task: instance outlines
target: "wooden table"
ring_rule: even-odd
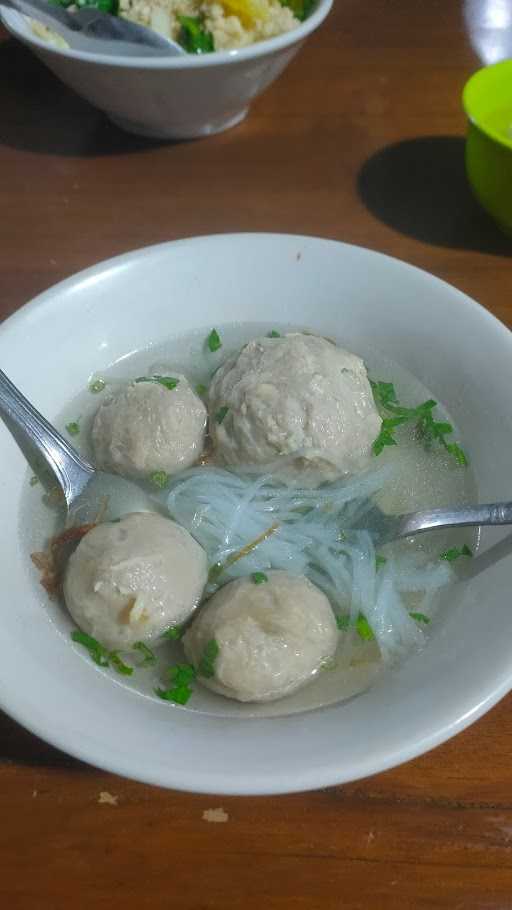
[[[237,230],[276,230],[328,236],[378,249],[414,263],[457,285],[511,325],[510,247],[472,201],[463,174],[463,121],[459,96],[466,77],[479,65],[458,0],[339,0],[329,20],[276,85],[255,106],[247,122],[231,132],[198,143],[155,144],[124,135],[54,79],[26,50],[7,38],[0,43],[0,315],[6,316],[52,283],[99,260],[136,247],[183,236]],[[355,784],[304,795],[257,799],[193,796],[143,786],[87,767],[37,740],[5,716],[0,716],[0,907],[10,910],[150,910],[173,907],[182,910],[321,910],[360,908],[512,908],[512,699],[508,698],[476,725],[438,750],[398,769]],[[504,5],[477,0],[464,6],[485,18]]]

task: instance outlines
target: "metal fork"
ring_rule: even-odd
[[[366,512],[358,530],[367,530],[370,534],[376,547],[397,539],[419,534],[430,530],[472,526],[498,526],[512,524],[512,501],[487,504],[473,505],[456,508],[442,508],[422,510],[402,515],[389,515],[376,508]]]

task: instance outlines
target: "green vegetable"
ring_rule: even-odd
[[[195,668],[190,664],[178,664],[175,666],[170,668],[169,672],[169,676],[172,682],[179,686],[184,685],[188,685],[195,680],[197,674]]]
[[[417,612],[410,612],[410,617],[418,622],[420,622],[426,624],[430,623],[430,618],[425,615],[425,614]]]
[[[176,686],[166,690],[159,688],[155,689],[155,692],[161,699],[173,702],[184,706],[188,701],[193,693],[193,690],[188,686]]]
[[[79,426],[80,417],[78,420],[67,423],[65,428],[69,435],[74,436],[78,435],[80,432],[80,424]]]
[[[119,14],[119,4],[118,0],[50,0],[50,4],[67,8],[73,5],[77,6],[79,8],[90,7],[115,16]]]
[[[149,480],[152,485],[160,489],[164,489],[168,486],[170,479],[170,475],[163,471],[154,471],[149,476]]]
[[[109,667],[109,653],[106,648],[102,645],[94,638],[79,630],[74,630],[71,635],[73,641],[81,645],[88,651],[91,658],[94,662],[100,666],[105,667]]]
[[[182,637],[183,633],[183,626],[172,626],[162,634],[162,638],[166,638],[172,640],[178,640]]]
[[[357,632],[362,639],[368,641],[374,639],[374,634],[368,622],[361,612],[356,621],[355,627]],[[350,626],[350,618],[346,615],[336,615],[336,623],[339,630],[347,630]]]
[[[368,641],[373,640],[375,636],[366,618],[360,613],[356,623],[356,628],[359,635],[363,640]]]
[[[89,387],[89,391],[94,394],[102,392],[106,386],[106,382],[101,378],[99,378],[90,382]]]
[[[143,667],[155,664],[156,662],[156,656],[152,650],[143,642],[139,641],[133,645],[133,649],[138,651],[143,655],[143,659],[139,666]]]
[[[108,655],[111,665],[119,674],[129,676],[133,674],[133,668],[124,663],[119,655],[119,651],[111,651]]]
[[[211,330],[211,331],[207,339],[207,345],[210,351],[213,353],[220,349],[222,342],[219,334],[215,328]]]
[[[178,42],[188,53],[197,54],[209,53],[215,51],[213,34],[203,27],[203,21],[201,17],[178,16],[177,18],[181,28],[178,37]]]
[[[315,4],[315,0],[280,0],[282,6],[289,7],[297,19],[302,22],[309,16]]]
[[[381,555],[380,554],[376,554],[375,562],[377,570],[383,566],[387,563],[387,559]]]
[[[37,476],[33,475],[30,479],[30,481],[29,482],[31,487],[32,487],[36,486],[39,482],[39,480]]]
[[[119,4],[118,0],[74,0],[75,4],[78,8],[90,7],[95,8],[101,11],[115,16],[118,15],[119,9]]]
[[[197,671],[199,675],[209,678],[214,677],[214,664],[220,650],[215,638],[208,641],[200,660]]]
[[[376,404],[385,409],[390,403],[398,404],[397,398],[393,383],[382,381],[374,381],[370,379],[370,383]]]
[[[431,412],[438,405],[432,398],[413,408],[406,408],[399,404],[393,384],[388,382],[370,380],[375,402],[381,412],[387,412],[393,416],[383,416],[380,432],[372,446],[375,456],[379,455],[386,446],[398,445],[393,432],[397,427],[411,421],[415,421],[417,435],[422,439],[426,447],[430,448],[435,441],[439,442],[449,454],[453,456],[460,466],[468,465],[468,459],[461,447],[456,443],[448,443],[445,437],[453,432],[453,426],[447,422],[435,420]]]
[[[273,330],[268,333],[268,337],[271,338],[277,338],[281,337],[281,332],[280,334],[277,330]]]
[[[362,639],[366,641],[370,641],[376,638],[366,618],[360,613],[357,619],[355,627],[357,632]],[[350,626],[350,619],[348,615],[337,615],[336,620],[337,626],[339,630],[347,630]],[[422,623],[427,624],[431,621],[425,614],[417,612],[410,612],[411,618]]]
[[[225,418],[229,410],[229,406],[221,406],[217,411],[215,415],[215,421],[219,424],[221,424]]]
[[[449,454],[453,456],[460,466],[468,466],[468,459],[462,448],[456,443],[450,443],[446,441],[445,437],[453,432],[453,427],[448,422],[438,422],[433,419],[432,414],[425,414],[420,419],[417,426],[418,435],[422,438],[427,448],[431,447],[434,441],[438,441],[445,449]]]
[[[187,703],[193,692],[190,684],[196,679],[196,672],[193,666],[189,664],[179,664],[169,670],[170,679],[173,684],[169,689],[165,690],[158,687],[155,691],[160,698],[183,705]]]
[[[208,390],[207,386],[201,383],[196,386],[196,393],[201,397],[207,396],[206,395],[208,391]]]
[[[440,555],[440,559],[443,559],[449,562],[455,561],[457,559],[462,556],[470,557],[474,556],[471,550],[465,543],[462,548],[453,547],[449,549]]]
[[[216,582],[222,573],[224,569],[224,565],[221,563],[216,563],[211,566],[209,570],[208,577],[208,582],[212,583]]]
[[[140,377],[135,379],[135,383],[150,382],[157,383],[163,386],[169,390],[175,390],[179,383],[179,379],[173,377],[167,376],[163,376],[156,374],[150,377]]]
[[[268,582],[268,578],[266,574],[262,572],[254,572],[251,576],[253,583],[257,585]]]

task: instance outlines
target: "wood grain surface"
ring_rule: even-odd
[[[27,50],[0,34],[0,316],[5,317],[49,285],[101,259],[140,246],[189,235],[244,230],[299,232],[336,238],[387,252],[431,271],[475,297],[507,324],[512,325],[510,246],[472,200],[463,175],[464,121],[459,100],[464,81],[481,63],[472,47],[494,40],[482,27],[512,21],[509,0],[370,0],[336,0],[332,15],[278,82],[255,105],[247,121],[235,130],[203,141],[162,144],[129,137],[56,81]],[[303,795],[256,799],[195,796],[146,787],[84,766],[31,736],[4,715],[0,715],[0,908],[9,910],[117,910],[175,908],[182,910],[323,910],[385,908],[512,908],[512,701],[510,696],[478,723],[439,749],[399,768],[356,784]]]

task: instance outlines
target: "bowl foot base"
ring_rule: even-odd
[[[245,108],[226,117],[222,117],[205,124],[198,126],[177,125],[173,127],[166,128],[152,127],[114,115],[108,114],[109,120],[124,131],[149,138],[160,139],[180,140],[204,137],[222,132],[236,126],[244,120],[247,115],[249,109]]]

